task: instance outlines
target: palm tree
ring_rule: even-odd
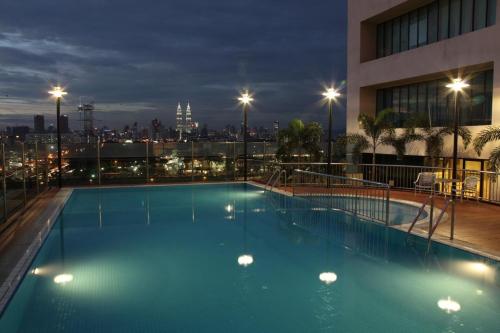
[[[431,165],[436,167],[438,159],[442,157],[445,137],[454,134],[454,130],[453,126],[437,127],[432,127],[430,116],[425,114],[421,114],[416,116],[410,121],[414,123],[416,127],[421,127],[422,132],[422,136],[421,140],[425,141],[426,154],[431,160]],[[470,130],[464,127],[458,127],[458,135],[462,140],[465,150],[473,139]]]
[[[487,143],[500,140],[500,126],[490,126],[480,132],[473,142],[474,148],[478,155],[480,155],[484,147]],[[493,171],[500,169],[500,146],[496,146],[491,152],[489,158],[490,164]]]
[[[365,135],[353,134],[347,134],[347,141],[359,149],[363,148],[363,150],[370,149],[372,150],[372,164],[376,164],[376,149],[382,144],[382,138],[387,135],[389,135],[394,132],[393,119],[393,113],[392,109],[385,109],[377,114],[375,117],[367,114],[360,114],[358,118],[359,124]]]
[[[284,162],[292,161],[295,154],[298,154],[299,162],[304,152],[310,156],[310,159],[317,161],[321,155],[321,139],[323,132],[321,126],[315,122],[305,124],[299,119],[294,119],[289,123],[288,127],[280,131],[278,135],[278,148],[276,155],[278,159]]]
[[[397,160],[402,160],[406,152],[406,145],[415,141],[419,141],[423,139],[423,135],[415,133],[415,128],[410,125],[408,125],[399,136],[395,131],[391,131],[387,134],[381,139],[382,144],[390,146],[396,151]]]

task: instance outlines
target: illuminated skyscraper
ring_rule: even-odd
[[[192,122],[192,116],[191,109],[189,101],[188,100],[186,111],[186,115],[185,120],[186,118],[185,128],[185,132],[189,134],[192,132],[193,125]]]
[[[176,116],[176,131],[177,131],[179,136],[179,140],[183,139],[182,138],[182,135],[184,131],[183,116],[182,108],[180,102],[179,102],[177,107]]]

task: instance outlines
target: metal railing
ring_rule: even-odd
[[[389,225],[389,220],[390,186],[387,184],[359,179],[330,175],[297,169],[293,171],[292,191],[294,196],[298,196],[307,197],[321,207],[328,209],[336,209],[351,213],[356,216],[359,216]]]
[[[414,183],[419,173],[424,172],[431,172],[436,174],[436,178],[447,181],[436,182],[435,189],[436,194],[451,195],[451,178],[452,172],[451,168],[407,165],[367,164],[332,163],[331,168],[331,175],[352,178],[364,179],[381,183],[389,184],[393,189],[414,190]],[[477,185],[477,193],[480,201],[495,203],[500,204],[500,173],[496,172],[465,169],[459,169],[457,175],[460,182],[457,183],[457,193],[461,193],[461,183],[466,177],[473,176],[479,177],[480,180]],[[299,169],[314,172],[323,173],[327,173],[327,163],[305,163],[276,163],[273,167],[280,167],[285,169],[289,172],[295,169]],[[463,195],[466,198],[475,198],[474,194],[468,193]]]

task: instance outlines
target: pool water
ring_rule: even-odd
[[[24,279],[0,319],[0,332],[307,332],[500,332],[500,284],[499,263],[435,243],[430,254],[425,256],[426,242],[415,237],[405,243],[405,233],[338,212],[317,207],[307,198],[287,197],[245,184],[220,184],[75,190]]]

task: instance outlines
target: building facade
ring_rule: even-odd
[[[404,127],[405,121],[415,116],[424,117],[432,127],[450,126],[453,122],[454,97],[446,86],[452,78],[461,77],[471,85],[461,93],[458,102],[460,113],[460,124],[469,128],[474,136],[489,125],[500,125],[500,27],[497,23],[500,12],[497,0],[370,0],[368,6],[365,0],[348,0],[348,11],[347,133],[361,133],[357,119],[360,113],[374,114],[388,108],[394,110],[397,127]],[[459,151],[462,163],[477,162],[488,158],[490,152],[499,143],[489,143],[479,157],[474,151],[471,144],[466,150],[460,144]],[[425,145],[421,142],[407,145],[407,155],[425,156]],[[444,156],[449,158],[452,153],[452,136],[445,139]],[[377,153],[390,154],[394,153],[391,147],[381,146]]]

